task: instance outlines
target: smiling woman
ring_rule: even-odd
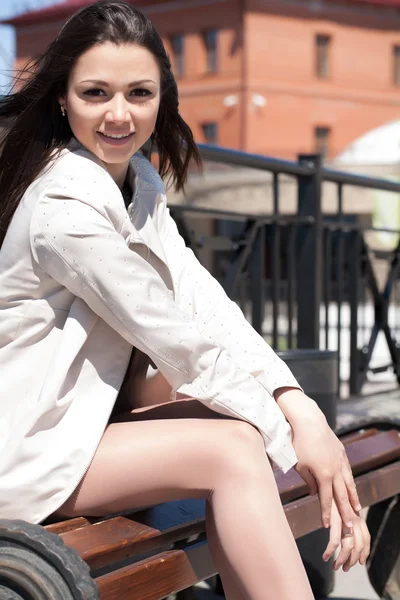
[[[283,510],[270,461],[285,472],[294,466],[314,493],[320,493],[322,522],[331,527],[330,542],[323,556],[328,560],[340,543],[343,548],[334,565],[347,570],[358,561],[366,563],[370,537],[359,511],[357,494],[344,449],[313,400],[305,395],[292,374],[186,246],[168,210],[163,177],[170,176],[177,189],[183,188],[191,159],[201,160],[191,132],[179,113],[177,86],[162,42],[149,19],[128,3],[112,1],[94,3],[73,15],[44,54],[28,67],[30,75],[20,89],[0,102],[0,116],[9,118],[5,134],[0,143],[0,360],[0,518],[24,519],[38,524],[48,517],[101,516],[183,498],[204,498],[207,502],[207,537],[228,600],[312,600],[312,593],[294,540]],[[139,151],[149,138],[157,142],[159,173]]]

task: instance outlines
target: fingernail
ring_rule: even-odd
[[[353,523],[350,519],[346,524],[347,527],[351,528],[353,527]]]
[[[362,507],[360,503],[358,503],[356,507],[356,511],[357,509],[358,511],[362,510]]]
[[[330,557],[323,557],[323,561],[326,562],[328,562],[329,558]]]

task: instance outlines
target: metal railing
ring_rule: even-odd
[[[395,231],[376,228],[347,220],[343,207],[343,187],[348,186],[400,193],[400,183],[322,168],[319,155],[300,155],[297,163],[211,146],[199,145],[205,162],[256,169],[271,173],[273,209],[261,214],[208,209],[184,205],[172,205],[171,211],[186,242],[197,253],[206,248],[213,256],[211,271],[221,282],[229,296],[240,304],[255,328],[275,349],[298,348],[325,348],[338,350],[339,362],[343,354],[349,355],[349,374],[341,377],[349,380],[351,394],[359,394],[369,374],[392,369],[400,383],[400,347],[396,339],[400,331],[398,322],[389,322],[389,306],[393,304],[397,318],[397,305],[392,301],[399,274],[400,245],[389,251],[374,251],[367,242],[367,231]],[[293,214],[282,214],[280,207],[280,179],[282,175],[293,177],[297,185],[297,211]],[[336,185],[337,211],[327,216],[322,213],[322,185],[325,181]],[[371,359],[380,331],[384,334],[390,358],[388,364],[372,367]],[[215,234],[200,237],[193,226],[193,217],[212,219]],[[372,262],[378,259],[389,263],[388,277],[380,290]],[[367,305],[373,312],[373,323],[369,326],[362,322]],[[343,323],[344,310],[349,322]]]

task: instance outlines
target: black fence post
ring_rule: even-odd
[[[299,164],[315,169],[312,174],[298,177],[298,217],[312,217],[313,222],[310,226],[299,227],[297,259],[297,347],[318,349],[320,344],[320,310],[322,294],[322,258],[323,240],[321,198],[321,157],[317,155],[298,155]]]
[[[252,249],[252,253],[250,265],[250,292],[252,311],[252,327],[262,336],[262,325],[264,320],[265,310],[265,259],[266,245],[265,224],[260,224],[258,231],[257,236]]]
[[[350,301],[350,373],[349,390],[351,395],[356,395],[360,393],[365,376],[365,353],[358,348],[358,322],[359,308],[361,293],[361,282],[362,274],[361,270],[362,250],[360,231],[352,231],[350,235],[349,251],[350,261],[350,279],[349,283]]]

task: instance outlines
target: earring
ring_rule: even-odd
[[[64,116],[65,118],[66,111],[64,106],[60,106],[63,118]]]

